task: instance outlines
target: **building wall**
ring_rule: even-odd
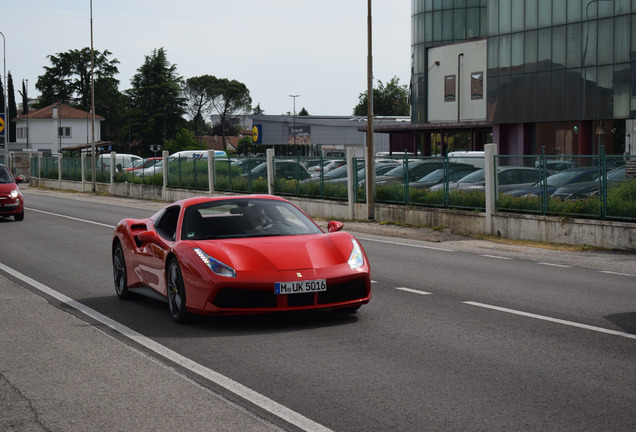
[[[57,154],[60,148],[91,143],[92,137],[91,118],[85,119],[29,119],[28,124],[29,138],[28,140],[29,150],[49,151],[53,154]],[[95,128],[95,142],[101,141],[101,130],[99,121],[96,119]],[[66,128],[71,127],[71,132],[70,136],[58,137],[58,127]],[[26,150],[27,142],[27,138],[16,139],[16,144]],[[15,123],[17,128],[27,128],[27,120],[19,120]]]
[[[293,116],[279,116],[259,115],[250,117],[253,125],[261,124],[262,130],[262,145],[275,148],[277,155],[285,151],[290,139],[290,132],[295,126],[297,131],[310,131],[311,150],[302,154],[307,155],[313,150],[315,155],[323,148],[331,148],[341,150],[354,149],[356,157],[364,157],[366,153],[366,118],[360,117],[346,117],[296,116],[295,121]],[[374,133],[374,148],[376,152],[389,151],[389,134],[383,133]],[[376,127],[409,122],[407,117],[378,117],[373,120]],[[365,131],[360,131],[361,127]]]
[[[486,119],[486,67],[487,41],[483,39],[478,41],[455,44],[429,49],[428,78],[428,110],[430,123],[443,122],[474,121],[482,121]],[[472,94],[472,76],[481,73],[482,92],[480,98]],[[454,93],[456,97],[450,102],[445,96],[447,77],[455,77]]]

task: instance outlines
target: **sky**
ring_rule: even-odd
[[[243,82],[250,91],[253,106],[259,104],[266,114],[277,115],[294,111],[294,98],[296,112],[304,108],[312,115],[350,116],[367,86],[367,0],[177,0],[92,0],[93,48],[112,52],[110,59],[118,59],[120,90],[130,89],[130,80],[154,49],[165,48],[169,63],[176,65],[177,73],[185,79],[206,74]],[[11,72],[18,102],[23,80],[28,80],[28,93],[31,98],[40,93],[34,88],[38,78],[51,63],[47,56],[91,46],[91,15],[90,0],[4,0],[0,9],[0,30],[5,36],[6,52],[4,56],[7,72]],[[410,78],[411,26],[411,0],[373,0],[372,13],[374,87],[380,81],[386,84],[395,76],[402,85],[408,85]]]

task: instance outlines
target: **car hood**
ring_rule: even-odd
[[[309,269],[314,269],[346,263],[351,255],[352,247],[351,235],[344,232],[339,233],[290,236],[262,237],[256,237],[241,239],[193,241],[195,247],[199,247],[210,256],[232,267],[238,271],[283,271]]]
[[[5,194],[7,194],[13,190],[18,189],[18,186],[14,183],[0,183],[0,193]]]

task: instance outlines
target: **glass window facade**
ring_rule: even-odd
[[[487,0],[487,16],[490,21],[488,39],[488,119],[496,124],[626,119],[636,115],[636,0],[527,0],[523,3],[516,0]],[[516,109],[510,101],[525,100],[523,109]]]

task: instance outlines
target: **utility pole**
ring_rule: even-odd
[[[94,62],[93,39],[93,30],[92,7],[92,0],[90,2],[90,24],[91,46],[91,121],[91,141],[92,163],[92,192],[95,193],[96,191],[96,158],[95,135],[95,113],[94,90]]]
[[[4,164],[9,165],[8,154],[9,128],[10,121],[7,106],[8,108],[8,95],[7,84],[6,61],[6,39],[3,33],[0,31],[0,35],[2,35],[3,41],[3,67],[4,75],[3,96],[4,104],[3,110],[5,118],[4,131]]]
[[[367,135],[366,174],[366,186],[367,208],[367,214],[368,220],[374,220],[375,169],[373,132],[374,134],[373,115],[373,68],[372,45],[372,0],[368,0],[368,49],[367,72],[367,96],[368,101],[367,112]]]

